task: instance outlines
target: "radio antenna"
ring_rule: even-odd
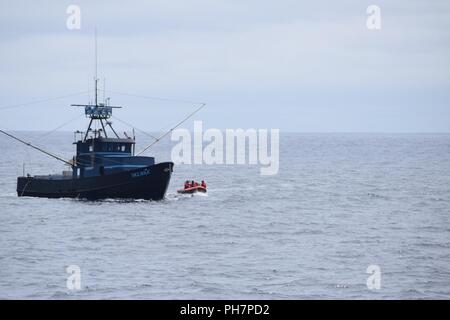
[[[95,53],[95,76],[94,81],[95,79],[95,104],[97,107],[98,103],[98,79],[97,75],[98,67],[97,48],[97,30],[95,27],[94,31],[94,35]]]

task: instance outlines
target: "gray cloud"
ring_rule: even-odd
[[[1,105],[5,105],[85,90],[92,87],[93,67],[93,28],[97,27],[99,35],[99,75],[107,77],[107,87],[114,91],[207,101],[208,109],[201,115],[208,126],[227,127],[279,127],[286,130],[301,131],[447,131],[450,118],[448,87],[450,83],[449,45],[450,5],[447,1],[377,1],[382,10],[382,31],[370,31],[365,28],[367,1],[319,1],[312,3],[300,1],[133,1],[128,3],[107,1],[77,1],[82,13],[82,30],[69,32],[65,27],[66,7],[73,2],[35,1],[2,2],[0,13],[0,37]],[[139,111],[136,125],[154,130],[189,111],[190,106],[111,95],[113,100],[128,105],[131,111],[127,116],[131,122]],[[13,128],[49,129],[78,111],[64,108],[71,100],[50,103],[26,109],[33,117],[44,117],[45,121],[23,121],[23,110],[8,115],[8,125]],[[53,117],[42,116],[51,113]]]

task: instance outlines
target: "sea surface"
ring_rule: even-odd
[[[282,133],[280,140],[280,170],[276,176],[260,176],[259,165],[176,165],[166,199],[159,202],[137,201],[18,198],[15,191],[16,177],[22,175],[24,162],[26,173],[45,174],[64,170],[64,165],[5,137],[0,137],[0,298],[47,299],[349,299],[450,299],[450,134],[298,134]],[[69,159],[74,152],[73,135],[67,131],[47,135],[42,132],[16,132],[20,136]],[[205,196],[180,196],[176,192],[185,179],[205,179],[210,189]],[[81,274],[81,290],[71,290],[66,286],[68,265],[80,266]],[[148,152],[159,161],[170,161],[170,151],[174,143],[167,139]],[[369,289],[367,268],[373,264],[380,269],[380,289]],[[138,136],[141,147],[149,140],[147,136]]]

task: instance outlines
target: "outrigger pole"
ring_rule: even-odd
[[[156,137],[155,141],[148,145],[136,154],[138,156],[143,153],[151,147],[157,143],[163,138],[166,136],[185,122],[193,116],[203,108],[203,107],[207,104],[203,103],[199,107],[187,116],[181,121],[176,124],[176,125],[166,132],[157,138]]]
[[[74,167],[75,166],[71,163],[58,156],[55,155],[36,146],[35,146],[28,142],[22,140],[2,130],[0,130],[0,133],[2,133],[7,136],[20,142],[43,153],[56,159],[72,167]]]

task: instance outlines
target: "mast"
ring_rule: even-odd
[[[94,128],[94,138],[97,138],[97,132],[100,138],[102,130],[106,139],[108,137],[105,124],[110,127],[114,134],[119,138],[119,136],[113,128],[110,121],[106,121],[112,116],[112,108],[122,108],[118,106],[110,106],[106,104],[105,97],[105,88],[103,88],[103,96],[104,102],[99,104],[98,97],[98,84],[99,80],[98,75],[98,61],[97,38],[97,30],[95,27],[94,34],[94,74],[95,94],[94,103],[89,102],[88,104],[72,104],[71,106],[85,107],[85,115],[90,119],[88,127],[84,136],[83,142],[87,140],[93,124],[100,122],[101,127],[98,131]]]
[[[99,79],[95,78],[95,106],[98,106],[98,80]]]

